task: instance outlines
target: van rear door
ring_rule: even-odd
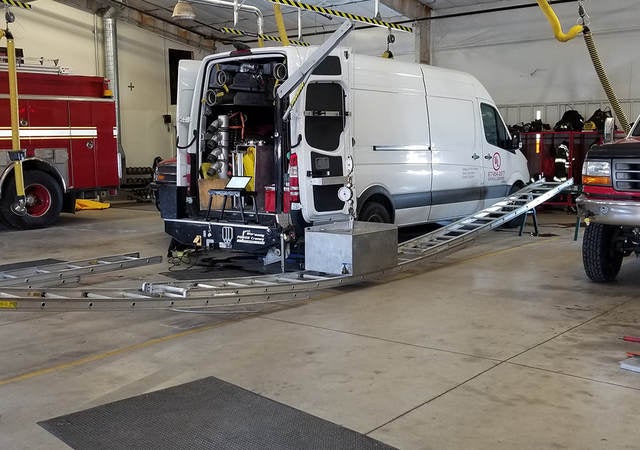
[[[301,130],[302,139],[298,148],[293,150],[298,156],[300,193],[303,215],[307,221],[328,221],[343,218],[348,212],[347,204],[338,198],[338,190],[345,185],[347,172],[346,166],[347,156],[351,154],[351,129],[349,81],[349,72],[347,64],[347,52],[341,51],[328,56],[314,69],[303,92]]]

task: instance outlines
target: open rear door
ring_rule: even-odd
[[[297,152],[298,156],[301,201],[304,206],[303,211],[306,219],[310,221],[332,220],[337,215],[348,214],[348,208],[345,202],[338,197],[338,190],[346,184],[348,172],[347,163],[351,150],[351,117],[349,113],[351,100],[349,90],[348,52],[342,51],[327,57],[313,72],[303,92],[302,108],[304,116],[302,130],[303,139]]]

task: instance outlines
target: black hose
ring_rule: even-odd
[[[197,130],[194,130],[192,140],[185,146],[180,146],[176,139],[176,145],[178,149],[186,149],[192,146],[196,139],[197,135]]]
[[[587,48],[597,74],[604,90],[619,122],[625,133],[629,133],[630,129],[630,125],[608,79],[606,72],[601,61],[590,30],[585,25],[584,30],[584,37]]]

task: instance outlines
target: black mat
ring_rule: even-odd
[[[41,426],[75,449],[236,449],[240,450],[261,449],[389,449],[393,448],[359,433],[274,401],[213,377],[103,405],[41,422]]]

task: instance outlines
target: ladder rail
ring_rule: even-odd
[[[0,287],[14,286],[23,284],[30,285],[52,281],[64,282],[82,275],[91,275],[132,268],[152,264],[156,264],[162,261],[162,256],[141,257],[139,252],[134,252],[76,261],[66,262],[58,262],[35,266],[0,271]]]

